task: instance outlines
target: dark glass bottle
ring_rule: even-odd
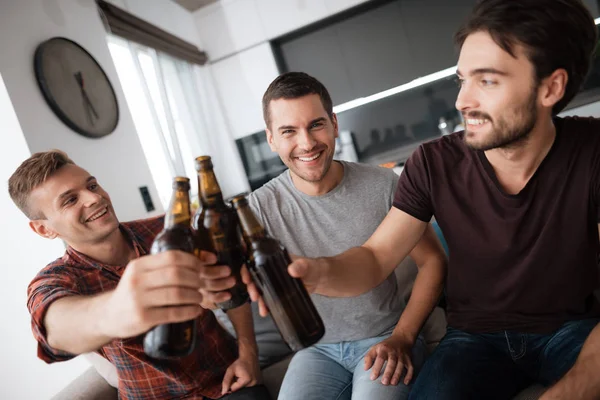
[[[151,247],[151,254],[155,254],[170,250],[179,250],[190,253],[194,253],[194,238],[191,228],[191,216],[189,192],[190,188],[189,179],[185,177],[175,177],[173,184],[173,193],[168,211],[165,216],[164,228],[156,237]],[[165,359],[183,357],[188,355],[194,350],[196,334],[196,319],[185,322],[159,325],[147,332],[144,338],[144,351],[148,356],[159,359]]]
[[[241,268],[245,261],[245,255],[240,243],[240,226],[235,211],[225,203],[218,182],[214,173],[212,162],[209,156],[196,157],[196,167],[199,177],[199,190],[202,208],[199,214],[203,214],[202,223],[198,220],[197,225],[199,234],[196,240],[199,246],[205,246],[202,242],[206,241],[206,245],[203,249],[216,253],[218,265],[228,265],[236,281],[235,286],[228,291],[232,294],[230,300],[216,304],[224,311],[238,307],[249,302],[249,297],[245,286],[240,277]],[[202,235],[206,235],[208,238],[202,239]],[[201,227],[205,229],[203,234]]]
[[[248,267],[254,281],[259,288],[272,317],[284,340],[292,350],[296,351],[314,344],[323,337],[325,330],[323,322],[301,280],[291,277],[287,270],[291,260],[286,250],[280,242],[268,236],[249,207],[247,199],[243,196],[235,197],[232,202],[236,210],[246,238],[250,243]]]

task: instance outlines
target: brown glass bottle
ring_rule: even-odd
[[[185,177],[175,177],[173,184],[173,193],[169,207],[165,217],[164,228],[155,238],[151,247],[151,254],[155,254],[170,250],[179,250],[194,254],[194,238],[191,228],[191,217],[189,193],[190,188],[189,179]],[[165,359],[183,357],[189,355],[194,348],[196,335],[196,319],[185,322],[159,325],[147,332],[144,338],[144,351],[148,356],[159,359]]]
[[[238,196],[232,201],[245,234],[249,239],[251,246],[248,267],[254,281],[261,291],[264,300],[277,327],[286,343],[294,351],[310,346],[322,338],[325,332],[324,324],[301,280],[291,277],[287,270],[291,260],[286,250],[280,242],[268,236],[249,207],[247,199],[243,196]]]
[[[245,285],[242,281],[240,274],[241,268],[245,261],[245,255],[240,243],[240,226],[235,211],[225,203],[218,182],[214,173],[212,162],[209,156],[196,157],[196,167],[199,177],[199,192],[204,216],[201,224],[198,220],[198,232],[202,232],[199,227],[203,226],[208,237],[205,249],[216,254],[218,265],[228,265],[236,281],[235,286],[228,291],[232,294],[230,300],[216,304],[224,311],[238,307],[249,302],[249,297]],[[201,238],[196,242],[202,242]]]
[[[202,180],[200,172],[198,169],[199,161],[201,157],[197,157],[196,160],[197,173],[198,191],[198,203],[199,205],[193,216],[191,225],[195,238],[195,244],[196,255],[199,255],[200,250],[209,251],[213,251],[210,236],[208,230],[204,226],[205,208],[200,190],[202,184]]]

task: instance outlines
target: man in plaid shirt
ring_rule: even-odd
[[[163,229],[163,217],[119,223],[108,195],[93,176],[72,162],[64,152],[50,151],[35,154],[21,164],[9,180],[9,192],[14,202],[30,220],[30,227],[40,236],[50,239],[60,238],[69,245],[64,255],[41,270],[28,287],[28,308],[32,317],[32,329],[38,344],[38,356],[48,363],[66,360],[83,353],[95,351],[112,363],[117,368],[119,397],[125,399],[166,399],[170,398],[248,400],[270,398],[264,386],[256,386],[260,375],[250,307],[246,305],[228,312],[239,338],[237,349],[234,339],[219,326],[212,312],[206,310],[200,305],[227,300],[229,296],[226,292],[215,295],[206,291],[218,291],[231,286],[231,278],[222,269],[208,267],[217,260],[213,254],[204,253],[202,259],[184,252],[170,251],[150,256],[149,251],[153,238]],[[197,346],[191,355],[177,360],[154,360],[143,352],[143,334],[156,325],[186,321],[197,318]]]

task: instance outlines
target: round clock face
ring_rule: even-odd
[[[105,73],[93,57],[84,49],[76,43],[68,39],[56,37],[41,43],[36,50],[34,60],[34,65],[36,77],[41,90],[46,100],[54,112],[65,124],[78,133],[88,137],[98,138],[110,134],[116,127],[119,118],[118,103],[112,86]]]

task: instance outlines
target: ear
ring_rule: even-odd
[[[332,121],[334,129],[334,137],[337,138],[339,137],[338,125],[337,116],[335,113],[332,113]]]
[[[276,145],[275,147],[273,135],[269,128],[266,128],[266,135],[267,141],[271,150],[274,152],[277,152]]]
[[[547,108],[551,108],[563,98],[568,81],[568,74],[565,69],[559,68],[541,82],[539,95],[542,106]]]
[[[36,233],[41,236],[48,239],[55,239],[59,234],[50,228],[47,220],[31,220],[29,223],[30,228]]]

